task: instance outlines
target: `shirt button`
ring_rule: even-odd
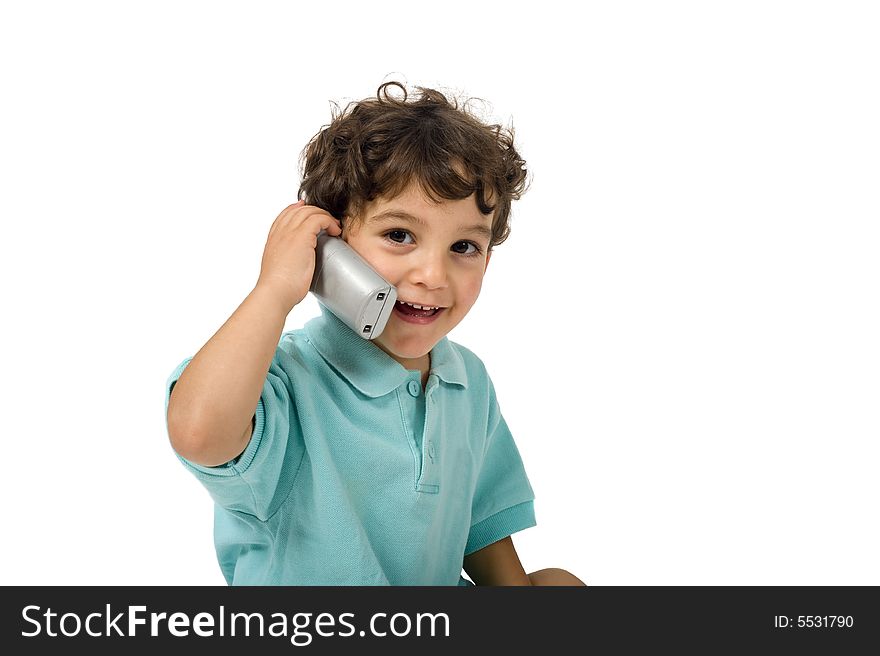
[[[407,386],[408,392],[414,397],[418,397],[420,392],[421,388],[420,384],[414,380],[410,380]]]

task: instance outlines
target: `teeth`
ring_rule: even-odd
[[[403,301],[397,301],[410,306],[420,310],[434,310],[439,308],[439,306],[424,306],[416,304]]]

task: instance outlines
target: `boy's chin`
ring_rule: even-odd
[[[414,360],[422,358],[429,354],[434,345],[432,344],[427,348],[423,347],[415,348],[397,348],[385,346],[384,350],[394,357],[410,360]]]
[[[417,360],[426,357],[436,344],[436,342],[430,343],[423,341],[419,343],[412,343],[402,344],[393,339],[382,336],[376,342],[378,346],[387,353],[396,359]]]

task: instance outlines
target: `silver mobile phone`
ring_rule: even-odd
[[[315,271],[310,289],[320,303],[324,305],[336,316],[364,339],[372,340],[378,337],[384,328],[397,300],[396,288],[379,275],[359,254],[340,238],[331,236],[322,231],[317,238]]]

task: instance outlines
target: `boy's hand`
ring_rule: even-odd
[[[256,287],[271,290],[288,313],[304,298],[309,291],[315,268],[317,236],[322,229],[332,236],[339,236],[342,231],[340,222],[327,212],[315,206],[305,205],[302,200],[284,209],[274,222],[270,230],[262,259],[260,275]]]

